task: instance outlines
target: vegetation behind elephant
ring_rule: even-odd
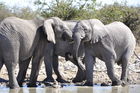
[[[112,82],[112,86],[113,85],[125,84],[127,81],[127,68],[128,62],[134,51],[135,45],[136,45],[136,41],[134,36],[131,31],[127,26],[120,22],[114,22],[110,24],[106,25],[102,24],[103,23],[96,19],[92,19],[88,20],[83,20],[78,22],[75,27],[73,33],[74,44],[73,49],[73,53],[74,57],[78,62],[80,65],[81,63],[78,56],[79,46],[82,43],[84,43],[85,54],[85,58],[84,60],[86,68],[86,80],[85,85],[91,86],[92,84],[93,86],[93,69],[95,62],[96,57],[97,57],[105,62],[107,69],[107,71],[108,75]],[[115,77],[113,64],[116,62],[119,64],[121,64],[122,68],[121,81]]]
[[[58,69],[58,56],[61,56],[66,58],[66,60],[70,60],[72,62],[76,65],[78,66],[79,65],[75,62],[76,61],[72,59],[74,58],[70,58],[66,57],[68,54],[72,54],[73,43],[68,43],[70,42],[64,39],[67,39],[68,37],[64,35],[63,34],[62,38],[56,37],[56,44],[52,47],[54,48],[50,47],[47,47],[47,52],[45,53],[48,53],[44,56],[46,56],[45,60],[46,68],[47,78],[43,81],[48,82],[54,82],[54,78],[52,76],[52,68],[49,67],[52,67],[48,64],[52,64],[53,66],[54,72],[56,73],[57,77],[57,79],[56,80],[62,83],[67,82],[61,75],[59,70]],[[79,82],[83,80],[84,78],[85,80],[85,71],[84,71],[80,68],[78,67],[78,71],[76,76],[73,81],[74,82]],[[71,31],[73,31],[74,26],[75,26],[77,21],[63,21],[70,30]],[[79,54],[81,54],[78,56],[83,57],[84,55],[84,51],[82,47],[80,47],[81,50]],[[58,31],[55,31],[56,36],[58,33]],[[53,51],[53,53],[51,52],[49,51]],[[51,47],[51,44],[50,45]],[[50,53],[52,54],[49,54]],[[52,57],[54,58],[51,58]],[[50,61],[51,60],[53,61]]]
[[[33,58],[32,66],[31,79],[32,79],[33,76],[32,75],[38,75],[39,66],[40,62],[40,59],[42,55],[39,55],[34,52],[38,51],[36,52],[40,54],[40,49],[37,48],[44,48],[47,41],[47,40],[51,42],[55,43],[55,38],[53,33],[49,34],[51,33],[49,32],[54,30],[47,30],[48,28],[48,23],[55,24],[57,23],[57,19],[58,20],[62,21],[59,18],[55,17],[45,20],[44,19],[26,20],[14,17],[7,17],[9,18],[5,18],[0,24],[0,43],[1,41],[0,48],[0,69],[2,68],[3,64],[5,64],[8,71],[9,80],[9,84],[10,88],[14,88],[19,87],[19,84],[17,83],[22,83],[25,76],[28,65],[30,60],[32,56],[37,56]],[[14,71],[17,64],[18,62],[19,64],[19,69],[20,69],[17,80],[19,81],[17,82]],[[64,32],[65,34],[69,33],[67,36],[71,37],[72,34],[69,34],[72,32],[65,29],[64,29],[59,32],[61,36]],[[36,83],[31,81],[36,81],[37,80],[30,80],[31,84],[32,84]],[[43,45],[38,46],[38,43]],[[63,28],[64,25],[60,26]],[[35,60],[34,59],[37,59],[37,61]],[[36,78],[37,77],[33,78],[36,79]],[[66,31],[68,32],[65,32]],[[41,40],[43,41],[40,41]],[[35,68],[36,67],[38,68]]]

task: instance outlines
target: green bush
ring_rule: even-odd
[[[4,19],[5,17],[12,16],[12,14],[8,7],[6,6],[2,3],[0,3],[0,21]]]
[[[27,7],[25,8],[21,8],[14,6],[16,7],[11,8],[6,6],[5,4],[1,3],[0,4],[0,20],[2,20],[7,17],[12,16],[14,16],[25,19],[30,19],[34,18],[37,14],[37,11],[32,11],[31,8]]]
[[[35,4],[38,8],[38,9],[43,17],[49,18],[47,17],[57,16],[64,20],[69,20],[78,19],[76,20],[91,18],[92,16],[91,12],[89,11],[93,11],[95,10],[96,0],[75,0],[77,1],[73,0],[53,0],[53,1],[49,3],[50,2],[40,1],[42,0],[37,0],[35,3]]]

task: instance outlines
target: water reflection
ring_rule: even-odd
[[[4,88],[0,88],[0,93],[140,93],[140,85],[129,85],[131,86],[127,86],[123,87],[121,86],[109,87],[111,86],[106,87],[96,86],[92,87],[88,87],[72,86],[68,86],[61,88],[48,88],[50,87],[42,88],[22,88],[14,89]]]

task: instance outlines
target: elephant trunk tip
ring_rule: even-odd
[[[79,68],[83,70],[85,70],[85,67],[83,63],[80,58],[75,58],[73,59],[77,62],[78,68]]]

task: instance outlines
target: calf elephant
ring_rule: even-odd
[[[107,73],[112,82],[112,85],[119,85],[123,83],[126,83],[127,79],[127,68],[128,62],[133,53],[136,43],[135,37],[134,36],[131,31],[127,26],[120,22],[114,22],[110,24],[106,25],[102,24],[103,23],[96,19],[91,19],[89,20],[83,20],[78,22],[75,27],[73,33],[74,44],[73,51],[74,58],[78,61],[79,65],[81,64],[81,61],[79,61],[78,53],[79,49],[79,45],[82,43],[84,43],[85,53],[85,59],[84,59],[86,70],[86,80],[85,85],[92,86],[93,84],[93,65],[94,67],[96,57],[97,57],[103,61],[105,62],[107,69]],[[114,73],[114,67],[113,67],[115,62],[121,65],[122,67],[121,80],[117,79]],[[81,67],[83,66],[82,64]]]
[[[40,52],[39,53],[40,49],[38,48],[44,49],[45,45],[45,43],[49,41],[55,43],[55,35],[50,31],[54,31],[52,30],[46,30],[49,28],[48,24],[49,26],[48,22],[52,22],[50,23],[55,24],[58,22],[56,21],[61,21],[59,18],[55,17],[45,20],[40,19],[30,20],[24,20],[19,18],[13,17],[7,17],[9,18],[5,18],[0,24],[0,44],[0,69],[2,68],[3,64],[5,64],[8,71],[9,80],[9,84],[10,88],[15,88],[19,87],[19,85],[15,76],[15,75],[14,71],[17,64],[19,63],[19,66],[20,72],[18,75],[18,80],[20,84],[23,80],[22,76],[24,76],[30,60],[32,56],[35,56],[34,60],[32,67],[31,78],[33,77],[32,75],[37,75],[36,71],[37,72],[39,68],[35,68],[37,64],[38,66],[40,63],[38,60]],[[72,32],[67,29],[65,25],[61,25],[61,27],[64,29],[59,30],[59,36],[64,34],[68,36],[67,37],[71,38],[72,36]],[[35,80],[30,80],[31,84],[33,84]],[[59,29],[59,26],[57,26],[56,29]],[[39,46],[38,45],[38,44],[43,44]],[[38,54],[34,53],[37,51]],[[36,58],[37,61],[35,61]]]
[[[65,36],[61,36],[63,37],[61,38],[56,37],[56,43],[53,47],[53,43],[52,45],[51,43],[49,47],[49,43],[47,47],[46,46],[47,50],[46,52],[47,54],[45,56],[45,60],[46,68],[47,78],[43,81],[48,82],[54,82],[54,78],[52,76],[52,67],[53,67],[55,74],[56,72],[57,78],[56,80],[62,83],[67,82],[60,74],[59,70],[58,69],[58,56],[64,57],[66,58],[66,60],[70,60],[72,62],[76,65],[78,66],[79,65],[75,62],[76,61],[72,59],[74,58],[67,59],[68,57],[66,57],[68,54],[72,54],[73,43],[69,43],[69,41],[65,40],[69,37],[64,37],[67,35],[63,35]],[[85,71],[84,71],[79,67],[78,67],[78,71],[76,76],[73,80],[73,82],[79,82],[83,80],[84,78],[85,80]],[[66,26],[72,31],[77,22],[78,21],[63,21]],[[83,57],[84,56],[84,52],[82,51],[84,51],[82,47],[80,47],[80,51],[81,50],[79,54],[80,54],[79,57]],[[58,33],[57,34],[58,30],[57,32],[55,31],[56,36]]]

